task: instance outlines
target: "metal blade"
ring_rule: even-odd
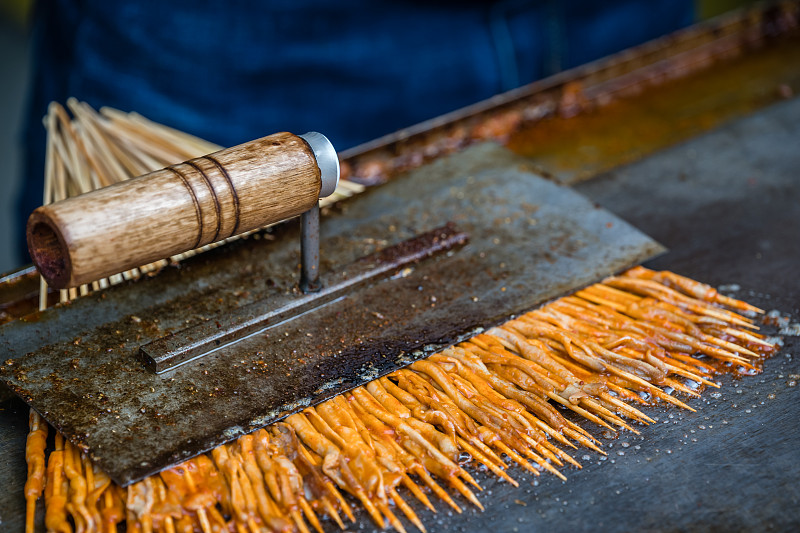
[[[495,148],[480,147],[444,160],[353,199],[323,219],[321,238],[323,282],[359,257],[452,221],[470,235],[470,242],[459,250],[430,258],[373,285],[363,285],[333,301],[169,372],[155,375],[136,356],[141,345],[264,298],[282,300],[295,290],[299,224],[280,227],[272,241],[252,240],[190,260],[184,267],[149,280],[127,284],[42,314],[35,322],[13,322],[0,328],[0,346],[6,346],[12,357],[0,370],[3,380],[70,440],[83,449],[115,482],[125,485],[394,370],[517,314],[658,254],[664,248],[623,221],[574,192],[521,169],[510,159],[506,167],[472,173]]]

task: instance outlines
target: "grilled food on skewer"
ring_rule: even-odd
[[[57,434],[56,449],[50,452],[46,471],[45,522],[49,531],[108,531],[124,520],[130,531],[260,531],[323,531],[326,517],[343,530],[342,514],[354,521],[351,504],[360,505],[378,526],[405,531],[400,515],[423,532],[425,524],[405,499],[412,497],[434,512],[436,506],[420,487],[429,487],[431,494],[460,513],[464,501],[483,508],[474,491],[482,489],[456,458],[465,453],[502,479],[516,485],[511,468],[502,455],[538,476],[543,471],[564,478],[564,465],[581,466],[567,451],[581,446],[603,453],[597,438],[552,407],[556,402],[605,430],[638,431],[653,421],[640,408],[661,401],[687,410],[692,407],[663,390],[668,387],[691,398],[700,395],[704,386],[720,387],[713,379],[720,371],[752,371],[777,349],[757,333],[754,320],[736,311],[753,311],[752,306],[727,299],[708,302],[711,292],[682,278],[637,268],[546,305],[430,357],[286,419],[127,488],[126,495]],[[25,495],[33,502],[41,485],[44,423],[32,417],[28,454],[31,477]],[[671,286],[653,287],[654,280],[670,280]],[[628,283],[644,277],[649,284]]]

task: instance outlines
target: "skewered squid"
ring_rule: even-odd
[[[30,476],[25,488],[30,532],[33,528],[35,505],[44,487],[46,529],[55,532],[114,531],[124,521],[129,532],[192,532],[323,531],[328,523],[344,529],[344,519],[355,521],[352,505],[360,505],[377,525],[405,531],[401,515],[423,533],[424,523],[406,499],[412,497],[434,513],[436,499],[460,513],[465,502],[483,508],[476,494],[482,488],[459,461],[465,454],[493,474],[516,486],[510,462],[538,475],[546,472],[565,479],[564,466],[581,467],[569,452],[581,446],[603,454],[600,440],[553,406],[557,405],[606,430],[638,432],[654,421],[640,409],[657,401],[692,410],[677,394],[698,397],[703,387],[720,387],[714,378],[720,371],[756,371],[763,360],[777,349],[760,334],[752,315],[763,312],[749,304],[720,295],[710,287],[675,274],[638,267],[550,303],[404,368],[318,405],[121,490],[58,433],[45,465],[47,425],[32,411],[26,455]]]

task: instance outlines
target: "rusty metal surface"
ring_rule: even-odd
[[[301,295],[286,294],[255,302],[222,314],[202,323],[155,340],[141,346],[139,354],[146,366],[157,373],[162,373],[234,344],[250,336],[264,333],[268,330],[307,313],[315,311],[335,300],[346,296],[353,291],[378,281],[404,267],[411,267],[415,263],[465,244],[469,239],[468,234],[461,232],[452,222],[440,227],[383,249],[334,271],[326,272],[317,285],[316,292]],[[304,242],[301,254],[305,253],[306,247]]]
[[[31,312],[33,308],[33,301],[38,301],[38,274],[32,265],[19,270],[0,276],[0,324],[6,323]]]
[[[670,70],[661,73],[666,79],[645,89],[635,86],[624,88],[631,94],[623,98],[617,98],[580,117],[549,116],[531,127],[526,127],[512,134],[506,144],[513,151],[529,158],[561,183],[576,183],[703,133],[733,118],[746,115],[767,105],[800,93],[800,31],[775,40],[759,53],[741,53],[730,59],[679,79],[670,79]],[[583,93],[575,97],[599,99],[607,88],[594,87],[592,97]],[[620,87],[627,87],[623,80],[615,80]]]
[[[462,171],[494,148],[487,145],[438,162],[402,180],[379,187],[344,203],[342,212],[328,216],[320,229],[325,271],[361,256],[365,244],[391,243],[452,221],[471,236],[470,242],[457,252],[431,258],[382,283],[354,289],[345,296],[188,365],[156,376],[137,359],[138,346],[187,321],[202,322],[197,311],[220,306],[223,313],[241,306],[239,300],[219,297],[220,271],[230,272],[230,285],[267,293],[263,297],[280,299],[295,291],[298,224],[288,225],[274,241],[251,241],[246,245],[260,260],[234,253],[202,257],[214,263],[210,279],[191,271],[190,265],[172,282],[170,298],[127,307],[158,286],[136,283],[107,289],[101,296],[79,299],[66,308],[44,311],[38,323],[12,322],[0,328],[0,347],[17,351],[0,369],[1,378],[116,481],[124,485],[267,424],[290,413],[361,384],[425,356],[475,331],[660,253],[660,245],[576,193],[512,166],[474,174]],[[32,332],[51,321],[71,324],[76,333],[58,342]],[[239,278],[235,273],[249,267],[255,275]],[[269,276],[273,286],[263,288]]]
[[[800,1],[791,0],[780,2],[764,2],[706,21],[602,59],[560,73],[347,150],[343,154],[343,176],[367,184],[383,182],[403,172],[474,143],[489,140],[505,142],[517,132],[539,126],[542,121],[587,117],[613,103],[689,77],[746,56],[760,58],[764,49],[769,50],[785,38],[797,39],[800,32]],[[682,99],[669,117],[676,122],[694,122],[695,128],[667,126],[672,134],[641,145],[629,142],[629,161],[704,131],[780,98],[779,81],[767,89],[770,94],[747,94],[747,85],[751,80],[745,77],[741,82],[733,81],[728,95],[738,95],[751,105],[739,110],[729,109],[729,113],[702,109],[703,103],[690,99]],[[567,142],[559,159],[542,161],[542,169],[566,183],[593,176],[589,168],[575,169],[570,159],[581,161],[587,155],[575,150]],[[594,167],[595,173],[613,168],[616,153],[611,155],[601,168]],[[759,68],[757,58],[744,72]],[[783,58],[791,71],[793,55]],[[765,65],[760,77],[775,65]],[[553,166],[553,162],[566,163],[565,168]],[[544,132],[550,131],[553,126],[542,124]],[[574,122],[579,127],[586,118]],[[630,138],[637,140],[639,132]]]

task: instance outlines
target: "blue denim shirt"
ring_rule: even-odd
[[[535,1],[370,0],[167,0],[42,0],[35,9],[34,77],[25,130],[26,164],[19,219],[21,224],[41,200],[45,134],[40,122],[50,100],[64,102],[70,95],[98,107],[105,105],[132,111],[223,145],[233,145],[277,131],[303,132],[313,130],[325,133],[340,150],[486,98],[561,70],[607,55],[690,24],[693,18],[692,0]]]

